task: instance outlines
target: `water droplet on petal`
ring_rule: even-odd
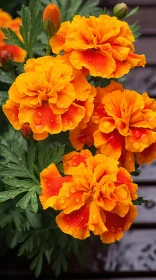
[[[79,203],[80,201],[80,199],[78,198],[76,198],[76,203]]]
[[[75,166],[77,166],[77,163],[73,161],[72,165]]]
[[[60,200],[60,204],[64,204],[65,201],[64,198],[61,198]]]
[[[36,117],[35,118],[34,120],[36,125],[40,125],[41,123],[41,122],[40,118]]]
[[[98,223],[97,215],[93,215],[92,218],[93,223]]]
[[[48,187],[51,187],[51,183],[48,183]]]
[[[115,233],[113,232],[115,232],[115,228],[113,227],[111,227],[111,232]]]
[[[70,191],[72,192],[70,193],[75,193],[75,187],[71,187]]]
[[[37,114],[40,118],[42,116],[42,112],[38,112]]]
[[[67,191],[65,195],[67,198],[70,197],[70,193],[68,192]]]
[[[140,143],[139,142],[135,142],[133,145],[133,148],[137,150],[140,148]]]
[[[69,123],[70,128],[71,127],[73,126],[73,122],[71,120]]]
[[[119,226],[118,231],[122,231],[122,228],[120,227]]]
[[[44,180],[46,184],[48,182],[48,178],[45,177]]]

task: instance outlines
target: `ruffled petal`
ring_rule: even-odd
[[[18,104],[15,102],[9,99],[10,100],[7,100],[6,104],[2,106],[3,110],[3,111],[7,117],[9,121],[15,129],[19,130],[22,126],[22,123],[19,122],[19,116],[18,118],[19,112],[19,104]]]
[[[75,238],[81,239],[85,239],[90,236],[88,225],[89,215],[89,206],[87,205],[83,205],[79,210],[73,211],[73,212],[69,214],[65,214],[62,212],[56,217],[56,221],[58,225],[58,226],[64,233],[69,234]]]
[[[58,198],[57,198],[59,191],[61,188],[63,183],[66,182],[70,181],[72,179],[68,176],[64,177],[62,177],[55,164],[51,164],[45,169],[41,172],[40,176],[42,193],[40,196],[40,200],[43,207],[43,209],[48,209],[46,208],[51,207],[55,209],[55,210],[59,210],[60,208],[58,203],[57,202]]]
[[[72,105],[68,108],[67,112],[62,115],[62,131],[65,131],[75,129],[78,125],[85,115],[85,108],[74,103],[72,103]]]
[[[122,150],[124,143],[124,138],[115,130],[112,132],[107,134],[103,133],[99,130],[98,130],[94,133],[93,138],[94,136],[94,143],[95,147],[100,148],[101,153],[106,154],[104,155],[109,156],[117,160],[120,158]]]
[[[108,78],[114,71],[116,67],[115,61],[114,60],[110,54],[106,52],[102,52],[99,50],[91,49],[90,49],[83,51],[79,51],[75,50],[73,51],[70,57],[70,60],[73,66],[77,69],[82,69],[82,67],[89,69],[90,73],[90,75],[95,76],[99,76],[104,78]]]

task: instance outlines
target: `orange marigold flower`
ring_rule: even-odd
[[[65,177],[61,177],[59,172],[54,164],[43,170],[41,174],[41,181],[42,193],[40,198],[43,208],[51,207],[57,210],[63,210],[56,218],[56,221],[61,230],[65,233],[69,234],[78,239],[84,239],[90,236],[90,230],[96,235],[100,235],[101,239],[104,243],[110,243],[114,242],[122,237],[124,231],[128,230],[137,215],[136,207],[132,204],[132,200],[137,199],[137,185],[133,183],[130,174],[124,168],[118,167],[119,163],[115,160],[104,155],[100,154],[93,157],[89,150],[84,150],[79,153],[75,151],[64,156],[63,160]]]
[[[155,130],[156,126],[156,101],[148,97],[147,93],[140,95],[135,91],[123,89],[122,85],[119,84],[112,81],[110,85],[105,88],[97,88],[97,99],[95,99],[95,109],[92,117],[92,121],[98,123],[98,128],[94,134],[94,143],[96,147],[100,149],[100,152],[112,157],[118,160],[120,159],[123,166],[127,168],[130,172],[135,170],[134,161],[134,153],[140,153],[142,152],[151,145],[156,142],[156,134]],[[103,105],[103,112],[100,110]]]
[[[10,52],[13,56],[14,57],[14,61],[19,62],[24,62],[24,61],[26,57],[26,51],[17,46],[11,45],[6,44],[4,41],[5,37],[4,33],[0,30],[0,51],[6,51]],[[22,40],[22,37],[20,33],[20,28],[19,28],[22,22],[21,23],[21,18],[17,17],[19,18],[12,19],[12,17],[6,12],[4,12],[1,8],[0,11],[0,27],[9,28],[10,28],[16,33],[18,37]]]
[[[44,10],[43,15],[43,19],[46,31],[52,36],[53,35],[59,30],[60,24],[60,20],[61,16],[60,11],[57,5],[53,4],[49,4],[49,6],[48,4]]]
[[[41,140],[48,137],[48,133],[55,134],[65,131],[75,129],[81,121],[84,126],[86,122],[88,122],[93,110],[93,102],[96,92],[95,88],[90,85],[83,74],[76,70],[61,57],[54,58],[49,56],[41,58],[28,60],[25,66],[25,70],[26,72],[18,76],[9,90],[9,99],[3,107],[4,112],[15,129],[20,129],[24,123],[28,123],[34,133],[33,137],[37,140]],[[10,114],[11,110],[13,111],[17,105],[16,119],[14,114]]]
[[[146,60],[144,55],[133,54],[135,50],[133,45],[134,37],[127,22],[118,20],[116,17],[112,17],[108,15],[101,15],[97,18],[93,16],[87,17],[76,15],[71,23],[69,21],[62,23],[58,32],[51,38],[50,43],[53,52],[57,54],[63,51],[69,54],[72,65],[77,69],[81,69],[84,67],[89,70],[90,75],[95,76],[99,76],[105,78],[112,78],[110,77],[118,78],[128,73],[133,68],[137,66],[145,66]]]

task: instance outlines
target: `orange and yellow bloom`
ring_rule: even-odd
[[[118,161],[100,154],[93,157],[89,150],[82,150],[80,153],[76,152],[72,152],[64,156],[63,161],[65,177],[62,177],[54,164],[43,170],[40,175],[41,181],[42,194],[40,196],[40,200],[44,209],[51,207],[57,210],[62,210],[60,214],[56,217],[56,221],[61,230],[65,233],[69,234],[78,239],[84,239],[90,236],[90,230],[96,235],[100,235],[101,240],[105,243],[111,243],[120,239],[123,235],[124,231],[128,230],[137,215],[136,207],[133,205],[132,200],[137,200],[137,185],[133,183],[130,175],[124,168],[118,167]]]
[[[119,20],[115,17],[112,17],[108,15],[101,15],[97,18],[93,16],[87,17],[76,15],[71,23],[69,21],[62,23],[58,32],[51,38],[50,43],[53,52],[58,54],[62,51],[69,54],[71,64],[77,69],[81,69],[84,67],[88,70],[90,75],[95,76],[99,76],[105,78],[118,78],[123,76],[129,72],[133,68],[137,66],[145,66],[146,61],[144,55],[134,54],[135,49],[133,43],[135,40],[128,23]]]
[[[94,101],[95,105],[93,114],[92,114],[90,123],[88,124],[85,130],[76,129],[78,131],[77,138],[81,140],[80,135],[82,136],[86,129],[86,135],[89,128],[94,126],[93,136],[94,140],[91,142],[98,148],[98,152],[102,153],[115,159],[120,161],[122,166],[131,172],[135,170],[134,154],[136,154],[136,159],[138,163],[143,163],[142,157],[147,148],[156,143],[156,101],[148,96],[146,92],[141,95],[134,91],[124,89],[122,85],[113,81],[112,80],[111,84],[104,88],[97,87],[97,94]],[[83,144],[81,141],[75,141],[74,135],[75,131],[73,131],[70,136],[70,140],[76,149],[82,148],[85,142],[87,144],[86,139]],[[154,158],[154,154],[152,157],[150,152],[150,158]],[[152,148],[155,149],[155,144]]]
[[[19,129],[27,122],[32,130],[34,139],[38,140],[42,140],[48,137],[48,133],[53,134],[58,134],[58,133],[76,128],[81,121],[85,125],[93,111],[93,105],[90,105],[96,94],[95,88],[90,85],[83,74],[76,70],[61,57],[55,58],[50,56],[41,58],[28,60],[25,66],[25,72],[17,77],[9,90],[9,99],[3,107],[3,110],[10,122],[15,129]]]
[[[13,56],[14,60],[17,62],[24,62],[25,58],[26,58],[26,51],[17,46],[13,45],[6,44],[4,41],[6,38],[1,29],[0,31],[0,52],[2,51],[6,51],[10,52]],[[21,23],[21,18],[12,19],[12,17],[6,12],[4,12],[1,8],[0,11],[0,27],[7,28],[11,28],[17,35],[21,40],[22,38],[22,37],[20,33],[20,28],[19,28],[22,22]]]

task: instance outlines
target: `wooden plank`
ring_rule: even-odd
[[[151,163],[153,164],[145,165],[141,165],[139,168],[141,172],[139,176],[133,176],[133,180],[137,183],[140,183],[140,185],[144,185],[148,184],[148,185],[153,182],[155,184],[153,184],[156,188],[156,162]]]
[[[133,69],[125,76],[126,80],[124,83],[125,88],[135,90],[140,93],[147,92],[152,98],[156,97],[156,66],[154,67],[150,67],[146,66],[145,68],[139,67],[137,67]]]
[[[128,272],[132,272],[136,273],[141,271],[144,272],[147,277],[150,275],[148,275],[149,271],[156,275],[156,230],[146,230],[129,230],[125,235],[119,242],[118,244],[113,244],[107,247],[107,248],[99,242],[100,243],[96,242],[96,245],[92,244],[88,251],[87,265],[86,263],[88,272],[93,273],[116,272],[115,276],[119,275],[118,273]]]
[[[151,5],[152,6],[156,6],[156,0],[126,0],[122,1],[112,0],[102,0],[100,1],[101,5],[107,5],[105,4],[113,6],[117,4],[118,3],[123,2],[130,6],[138,6],[136,5],[143,6],[147,6]]]
[[[156,185],[152,186],[139,186],[138,194],[146,200],[148,201],[144,204],[140,206],[137,206],[138,210],[138,215],[134,223],[135,224],[156,224]]]
[[[147,59],[147,64],[152,65],[156,65],[156,57],[155,53],[156,47],[156,37],[148,36],[150,37],[140,37],[135,43],[136,53],[141,54],[145,54],[145,55]]]

